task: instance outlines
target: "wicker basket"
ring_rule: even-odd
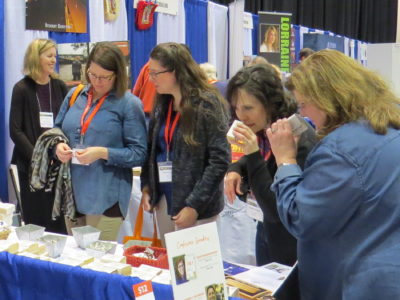
[[[149,247],[135,245],[128,248],[124,250],[124,256],[126,256],[127,263],[135,267],[137,267],[143,264],[165,269],[169,269],[168,258],[167,253],[165,248]],[[149,259],[141,257],[137,257],[132,254],[144,252],[146,248],[150,248],[154,251],[154,255],[156,258],[156,260]]]

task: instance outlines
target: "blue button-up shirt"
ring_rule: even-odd
[[[144,115],[141,100],[127,91],[123,97],[118,99],[112,90],[103,104],[92,120],[83,139],[83,147],[98,146],[108,148],[108,160],[99,159],[88,166],[83,165],[71,164],[71,173],[74,196],[78,212],[85,214],[102,214],[105,210],[118,203],[123,216],[126,216],[132,187],[132,167],[141,166],[145,159],[147,146],[146,128]],[[79,147],[81,136],[81,127],[80,120],[87,103],[89,85],[82,92],[72,107],[69,107],[69,100],[73,91],[71,90],[64,100],[56,119],[55,126],[61,128],[69,140],[69,147],[74,148]],[[97,103],[92,103],[86,118],[90,115]]]

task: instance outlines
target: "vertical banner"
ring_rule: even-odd
[[[269,62],[280,67],[281,71],[289,73],[291,70],[291,58],[290,54],[291,32],[291,13],[286,13],[264,12],[259,12],[259,40],[258,55],[265,57]]]

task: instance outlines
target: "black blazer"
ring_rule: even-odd
[[[36,82],[31,78],[26,76],[15,84],[13,89],[10,109],[9,124],[10,136],[15,145],[11,162],[17,165],[19,171],[28,173],[30,161],[32,156],[34,147],[37,139],[42,133],[40,125],[39,110],[38,101],[36,95]],[[51,85],[52,104],[54,116],[55,117],[59,110],[62,102],[67,93],[67,87],[63,81],[56,79],[51,79],[50,83]]]
[[[277,209],[275,194],[270,190],[270,186],[272,185],[277,168],[275,157],[272,155],[266,162],[259,151],[244,156],[238,161],[230,165],[228,172],[238,172],[242,177],[243,185],[243,191],[247,191],[250,187],[263,213],[263,221],[264,229],[268,243],[269,254],[272,260],[276,262],[288,265],[293,265],[297,258],[297,244],[296,240],[286,229],[280,220]],[[297,162],[302,169],[308,154],[312,149],[317,141],[314,129],[309,126],[308,130],[302,134],[298,145]]]

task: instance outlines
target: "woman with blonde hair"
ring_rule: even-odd
[[[354,60],[335,50],[322,50],[309,57],[294,70],[286,85],[294,93],[300,109],[300,113],[308,117],[315,123],[320,140],[308,157],[303,172],[296,162],[296,143],[287,119],[278,120],[267,132],[278,167],[272,188],[276,195],[279,215],[285,226],[298,240],[298,257],[300,292],[303,299],[399,299],[400,289],[397,279],[400,275],[400,157],[398,153],[400,148],[400,101],[377,74],[363,67]]]
[[[34,147],[39,136],[48,129],[53,127],[55,117],[67,92],[67,88],[63,81],[58,80],[55,72],[56,58],[56,44],[52,40],[44,39],[36,39],[30,43],[25,53],[23,71],[25,77],[15,84],[12,95],[9,122],[10,136],[15,145],[11,162],[17,165],[20,188],[20,194],[24,223],[45,226],[47,231],[52,231],[62,233],[66,232],[63,217],[53,222],[51,216],[53,204],[54,193],[42,191],[30,192],[29,181],[29,167]]]
[[[268,26],[267,30],[266,30],[264,35],[264,39],[260,47],[260,52],[278,52],[279,50],[279,42],[278,31],[276,26]]]

